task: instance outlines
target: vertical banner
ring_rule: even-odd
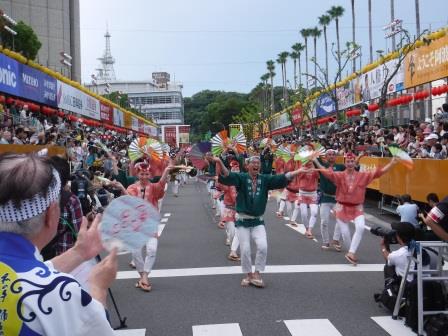
[[[131,126],[132,130],[137,131],[139,131],[139,119],[136,119],[138,118],[132,116],[131,119],[132,117],[132,124]]]
[[[132,117],[129,113],[125,113],[127,114],[124,114],[124,127],[128,129],[131,129],[132,127]]]
[[[336,108],[335,103],[331,96],[328,94],[323,94],[317,99],[316,106],[316,113],[317,117],[326,116],[324,115],[330,114],[334,112]]]
[[[123,112],[116,108],[113,108],[113,123],[115,126],[124,127],[125,127],[124,117]]]
[[[100,114],[101,120],[105,121],[107,123],[113,123],[114,119],[113,121],[114,116],[113,114],[113,110],[112,106],[106,104],[102,102],[100,102]],[[118,124],[117,126],[119,126]]]
[[[187,144],[190,142],[189,139],[190,126],[188,125],[181,125],[183,126],[179,126],[179,143],[182,144]],[[238,131],[239,133],[239,130]]]
[[[173,147],[177,147],[176,135],[176,131],[177,127],[175,126],[166,126],[164,127],[163,128],[163,141]]]

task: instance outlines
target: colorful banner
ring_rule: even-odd
[[[342,87],[336,89],[336,95],[338,102],[338,109],[341,110],[345,109],[353,105],[354,105],[354,97],[353,82],[349,82],[346,86]]]
[[[114,118],[113,111],[113,107],[102,102],[100,102],[100,114],[101,120],[102,120],[108,123],[113,123],[113,116]],[[118,124],[117,126],[119,126]]]
[[[23,64],[19,63],[19,70],[20,74],[19,81],[19,95],[24,98],[55,107],[57,106],[56,96],[57,88],[56,79],[49,76],[35,69]]]
[[[135,117],[131,116],[132,124],[131,126],[132,130],[137,131],[139,131],[139,119],[138,119]]]
[[[381,96],[381,90],[384,85],[386,77],[390,77],[390,74],[395,71],[398,63],[399,62],[395,59],[385,63],[355,79],[351,84],[353,85],[353,103],[356,104],[372,100]],[[400,68],[388,84],[387,91],[387,95],[404,89],[404,71],[403,64],[401,64]]]
[[[296,125],[297,125],[302,121],[303,115],[302,117],[303,111],[302,107],[298,107],[293,110],[291,114],[293,124]]]
[[[271,121],[271,131],[282,128],[290,126],[291,124],[288,113],[285,112],[274,116],[273,117]]]
[[[124,118],[124,123],[123,127],[128,128],[126,129],[131,129],[132,127],[132,117],[131,115],[127,113],[125,115],[123,112]]]
[[[143,121],[139,119],[138,120],[138,131],[142,133],[146,133],[143,131],[145,131],[145,127],[144,129],[145,124],[144,121]]]
[[[324,115],[330,114],[334,112],[336,108],[335,103],[331,96],[328,94],[323,94],[317,99],[316,106],[316,113],[317,117],[326,116]]]
[[[113,124],[120,127],[125,127],[123,112],[116,108],[113,108]]]
[[[179,126],[179,143],[183,144],[187,144],[190,142],[189,139],[190,126]]]
[[[57,106],[62,109],[77,113],[82,115],[93,119],[100,120],[100,104],[98,100],[88,95],[77,89],[58,80],[57,83]]]
[[[446,77],[448,77],[448,35],[433,41],[429,45],[418,48],[408,54],[405,60],[405,87],[408,88],[413,87],[439,79]]]
[[[19,63],[16,61],[0,53],[0,91],[6,93],[14,95],[19,96]]]

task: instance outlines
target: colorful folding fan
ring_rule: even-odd
[[[388,149],[392,155],[394,157],[398,158],[401,164],[402,163],[407,169],[412,170],[414,165],[414,164],[412,159],[407,152],[398,147],[393,146],[389,146]]]
[[[149,138],[146,142],[145,146],[143,148],[144,154],[145,154],[150,157],[151,160],[160,161],[163,156],[163,154],[162,145],[156,140]]]
[[[129,146],[128,151],[128,155],[131,161],[135,161],[141,158],[144,154],[144,148],[146,144],[147,140],[147,139],[143,137],[139,137],[133,141],[132,142]]]
[[[267,146],[272,146],[276,147],[277,145],[277,143],[271,138],[265,138],[261,140],[259,147],[262,148],[263,148]]]

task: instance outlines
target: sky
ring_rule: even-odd
[[[82,80],[87,83],[99,64],[97,58],[102,56],[105,48],[105,32],[107,26],[111,35],[111,52],[116,61],[114,68],[118,80],[150,80],[152,72],[165,71],[171,74],[171,79],[183,84],[183,94],[186,98],[204,89],[231,91],[247,93],[260,82],[260,78],[266,71],[266,60],[275,60],[280,52],[289,51],[295,42],[305,43],[299,33],[301,29],[318,26],[318,18],[334,5],[340,5],[346,9],[340,23],[341,46],[352,39],[351,0],[167,0],[163,1],[145,0],[80,0],[81,51]],[[448,0],[419,0],[421,29],[436,29],[448,26]],[[383,27],[390,22],[390,0],[372,0],[373,50],[386,50],[392,46],[384,37]],[[367,0],[355,0],[356,41],[361,47],[361,61],[364,66],[369,61],[368,40],[368,17]],[[416,35],[415,0],[395,0],[395,17],[403,20],[403,26],[412,35]],[[317,43],[317,60],[319,64],[325,65],[324,41],[322,36]],[[331,22],[327,30],[329,44],[336,41],[335,23]],[[287,64],[287,77],[293,84],[293,67],[290,58]],[[280,65],[276,65],[275,85],[281,85]],[[309,57],[314,53],[312,39],[308,41]],[[335,61],[330,61],[330,72],[335,69]],[[304,57],[302,57],[302,72],[304,72]]]

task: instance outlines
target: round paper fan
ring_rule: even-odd
[[[148,202],[139,197],[129,196],[121,196],[111,202],[104,212],[100,226],[101,237],[104,245],[109,252],[112,248],[116,247],[121,251],[134,251],[139,249],[146,244],[149,238],[154,236],[158,231],[158,226],[160,219],[160,215],[157,209]]]
[[[229,140],[227,135],[227,131],[223,130],[216,134],[211,140],[212,147],[211,150],[213,154],[217,156],[221,154],[223,152],[227,145]]]
[[[141,158],[144,154],[143,148],[146,144],[146,138],[136,138],[129,146],[128,151],[128,155],[131,161],[135,161]]]
[[[414,164],[412,159],[406,151],[405,151],[400,148],[393,146],[389,146],[388,149],[392,155],[393,156],[399,159],[400,163],[402,163],[406,168],[410,170],[413,169]]]
[[[231,140],[232,145],[233,145],[239,154],[243,153],[246,149],[246,138],[243,132],[238,132]]]
[[[163,156],[163,152],[161,144],[156,140],[149,138],[146,142],[145,146],[143,148],[144,153],[150,157],[152,161],[153,160],[159,161],[162,157]]]

